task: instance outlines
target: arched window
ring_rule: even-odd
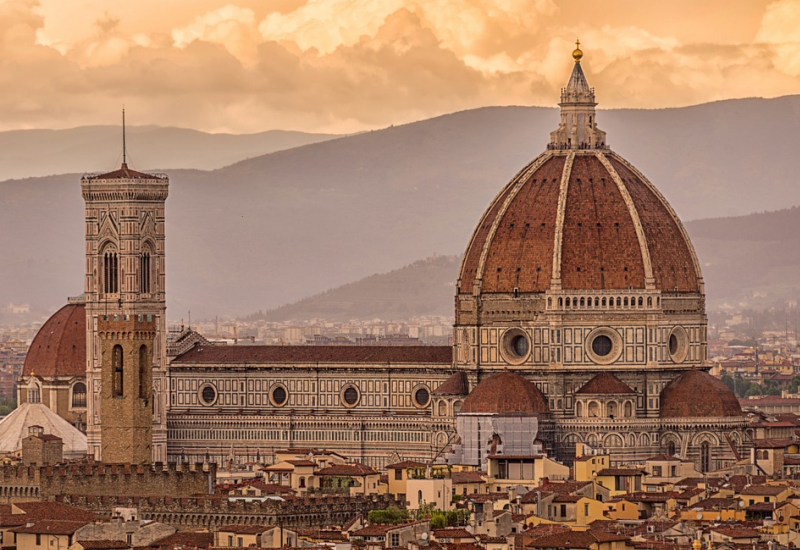
[[[605,297],[603,297],[602,300],[602,307],[606,307],[607,305],[607,301]]]
[[[632,404],[630,401],[626,401],[624,407],[624,415],[626,418],[630,418],[633,416],[632,409]]]
[[[566,306],[567,308],[571,307],[571,299],[572,298],[568,297],[566,299]]]
[[[152,292],[151,287],[151,254],[149,248],[145,248],[140,256],[139,277],[140,286],[139,291],[142,293],[148,294]]]
[[[113,294],[119,292],[118,270],[118,256],[116,250],[112,247],[107,247],[103,255],[103,292],[106,294]]]
[[[628,307],[629,306],[629,302],[628,297],[625,297],[624,300],[624,307]]]
[[[607,416],[610,418],[617,418],[618,416],[618,406],[616,402],[612,401],[607,404]]]
[[[595,418],[599,417],[599,405],[597,402],[593,401],[589,403],[588,408],[588,416],[591,418]]]
[[[640,297],[638,299],[638,307],[642,307],[643,305],[643,299],[644,298]]]
[[[306,486],[306,481],[305,477],[300,477],[299,480],[299,488],[305,488]]]
[[[580,417],[579,418],[583,416],[583,406],[582,402],[578,401],[577,403],[576,401],[576,417]]]
[[[706,441],[701,444],[700,453],[700,460],[701,472],[707,472],[711,470],[711,451],[709,442]]]
[[[600,303],[600,301],[599,297],[595,297],[594,300],[594,307],[599,307]]]
[[[668,443],[667,450],[667,454],[670,456],[675,456],[676,450],[675,442],[671,441]]]
[[[112,373],[113,377],[112,392],[113,397],[123,397],[123,348],[119,345],[114,345],[112,352]]]
[[[41,392],[40,387],[37,382],[32,382],[28,389],[27,394],[29,404],[30,403],[41,403]]]
[[[586,298],[582,297],[580,299],[580,306],[581,308],[585,307],[585,299]]]
[[[149,396],[149,381],[148,372],[150,367],[148,350],[146,345],[141,345],[139,352],[139,397],[146,400]]]
[[[441,416],[447,416],[447,404],[445,400],[440,400],[438,404],[438,415]]]
[[[81,408],[86,407],[86,385],[82,382],[78,382],[73,385],[72,390],[72,408]]]
[[[647,300],[647,307],[652,307],[652,297],[648,297]]]
[[[462,405],[462,401],[458,400],[460,401],[455,401],[453,404],[453,415],[457,414],[460,412]]]

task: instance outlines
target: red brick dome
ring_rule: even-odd
[[[519,375],[508,371],[504,371],[493,375],[481,381],[466,398],[461,409],[460,413],[483,413],[507,415],[524,414],[539,414],[549,412],[547,399],[535,385]]]
[[[648,289],[672,292],[702,292],[702,278],[698,261],[683,225],[665,199],[649,181],[623,158],[606,148],[584,150],[548,150],[525,168],[502,190],[489,207],[475,230],[462,262],[459,284],[459,293],[472,294],[474,285],[480,285],[480,293],[540,293],[560,284],[562,290],[611,290]]]
[[[720,380],[703,371],[697,370],[691,370],[683,373],[674,379],[662,390],[660,398],[660,418],[683,418],[738,417],[743,416],[741,407],[735,394]]]
[[[24,376],[33,373],[38,376],[52,377],[61,376],[67,377],[74,376],[84,376],[86,371],[86,323],[85,306],[81,304],[68,304],[51,316],[42,326],[33,340],[24,363]]]

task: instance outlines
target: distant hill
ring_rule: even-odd
[[[702,265],[710,307],[746,305],[750,307],[767,307],[790,300],[800,301],[800,245],[797,240],[800,235],[800,208],[796,207],[779,211],[753,214],[746,216],[692,221],[687,224],[687,229],[691,236]]]
[[[357,281],[266,312],[257,314],[252,317],[275,321],[318,318],[334,321],[354,319],[405,319],[416,316],[435,315],[452,316],[455,283],[460,261],[459,256],[438,256],[425,259],[384,274],[376,274]]]
[[[800,247],[795,244],[800,231],[800,207],[739,217],[710,219],[688,222],[687,227],[701,261],[711,308],[742,303],[752,306],[767,306],[779,301],[800,299]],[[455,285],[461,260],[456,256],[440,256],[419,261],[385,274],[377,274],[269,311],[252,316],[272,321],[301,320],[320,318],[333,321],[376,318],[401,319],[416,315],[453,315]]]
[[[270,309],[373,275],[394,270],[435,254],[461,254],[484,209],[515,172],[544,149],[549,131],[558,123],[556,109],[507,107],[479,109],[271,153],[213,171],[170,170],[171,186],[167,207],[167,279],[170,315],[177,319],[191,309],[195,318],[217,314],[243,315]],[[680,109],[604,111],[597,116],[613,148],[641,169],[663,192],[684,220],[728,216],[800,205],[793,146],[800,141],[800,96],[763,100],[733,100]],[[84,214],[77,174],[0,182],[0,304],[29,303],[54,310],[69,296],[82,292]],[[742,246],[698,233],[698,248],[707,273],[707,287],[710,300],[729,300],[747,271],[756,269],[742,253]],[[135,169],[161,168],[138,152]],[[788,264],[775,272],[791,281],[792,267]],[[752,243],[753,247],[779,248],[781,244]],[[784,249],[773,256],[792,257]],[[714,265],[726,266],[716,276]]]
[[[126,133],[131,163],[146,162],[149,167],[164,170],[180,168],[215,169],[249,158],[339,137],[334,135],[275,130],[252,134],[215,134],[174,127],[140,126],[129,127]],[[119,161],[121,146],[121,126],[89,126],[60,130],[21,130],[0,132],[0,181],[4,180],[61,174],[112,170]]]

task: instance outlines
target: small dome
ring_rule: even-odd
[[[720,380],[703,371],[697,370],[691,370],[683,373],[670,382],[661,392],[660,401],[660,418],[685,418],[732,417],[743,416],[741,407],[734,393]]]
[[[23,374],[27,376],[33,373],[38,376],[52,377],[59,376],[85,376],[86,368],[86,323],[85,304],[68,304],[51,316],[42,326],[33,340],[25,360]]]
[[[460,413],[475,413],[509,415],[549,413],[549,409],[546,398],[536,386],[521,376],[511,372],[505,371],[493,375],[481,381],[468,396],[464,401]]]

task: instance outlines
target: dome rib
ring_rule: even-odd
[[[551,288],[561,289],[562,258],[563,236],[564,224],[569,186],[569,182],[575,157],[575,152],[570,152],[566,158],[561,178],[556,218],[555,241],[553,248],[552,275]]]
[[[599,151],[595,154],[611,176],[619,191],[628,209],[639,243],[643,263],[645,283],[645,289],[652,290],[655,288],[655,281],[653,273],[652,264],[647,241],[641,221],[636,207],[631,196],[616,170],[603,153]]]
[[[678,290],[704,292],[704,282],[700,263],[693,245],[687,231],[674,210],[658,188],[651,182],[633,165],[618,154],[612,151],[609,155],[612,165],[616,162],[631,173],[637,179],[653,194],[660,204],[669,214],[671,221],[688,250],[689,257],[694,270],[694,274],[688,274],[684,288]],[[660,258],[654,257],[659,254],[654,251],[652,262],[658,266]],[[657,238],[648,239],[649,246],[658,242]],[[662,290],[666,290],[661,283]],[[645,228],[645,234],[647,238],[647,232]]]
[[[528,168],[511,182],[513,183],[508,186],[512,188],[499,210],[493,222],[480,255],[476,276],[476,280],[481,281],[481,286],[483,286],[487,256],[490,248],[494,241],[500,223],[504,218],[509,206],[517,196],[520,190],[545,163],[553,157],[552,153],[544,153],[534,160]]]

